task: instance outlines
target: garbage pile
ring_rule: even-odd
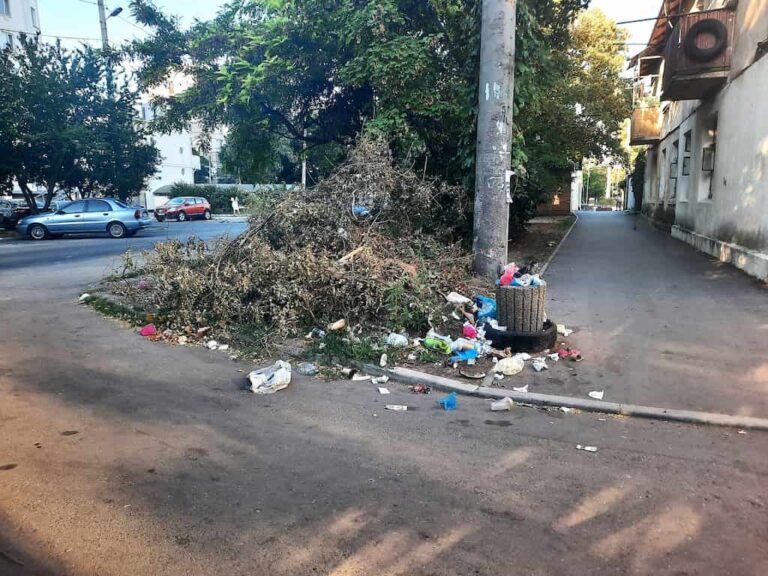
[[[276,338],[299,335],[308,327],[321,326],[344,317],[347,329],[356,333],[394,328],[424,333],[443,302],[441,295],[468,280],[471,255],[457,244],[468,211],[468,200],[462,189],[427,180],[394,164],[387,142],[374,137],[362,138],[337,171],[312,189],[283,194],[266,213],[253,218],[246,233],[213,251],[200,240],[161,243],[146,257],[144,272],[148,280],[144,293],[161,318],[171,318],[177,326],[210,326],[225,339],[242,326],[258,328]]]

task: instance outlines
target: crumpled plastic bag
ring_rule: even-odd
[[[288,387],[291,381],[291,367],[290,363],[282,361],[278,361],[272,366],[253,371],[249,373],[248,378],[251,384],[251,391],[257,394],[271,394]]]
[[[523,359],[518,356],[513,356],[515,357],[504,358],[498,361],[493,368],[494,372],[503,374],[506,376],[513,376],[523,371],[525,365]]]
[[[386,345],[393,347],[404,347],[408,346],[409,342],[408,337],[405,335],[392,332],[388,335],[386,339]]]

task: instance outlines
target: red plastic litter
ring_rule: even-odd
[[[157,334],[157,330],[154,324],[149,324],[145,326],[140,330],[140,335],[145,337],[149,336],[152,336]]]

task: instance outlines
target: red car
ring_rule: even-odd
[[[181,222],[196,218],[201,218],[205,220],[210,220],[212,216],[210,205],[206,199],[201,197],[177,197],[170,200],[165,204],[155,209],[155,217],[160,223],[166,219],[175,219]]]

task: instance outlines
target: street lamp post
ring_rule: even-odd
[[[108,96],[112,97],[114,91],[113,82],[113,76],[111,59],[107,25],[107,19],[118,16],[124,9],[120,7],[115,8],[107,17],[104,2],[104,0],[97,0],[99,15],[103,50],[106,60],[106,76]]]

